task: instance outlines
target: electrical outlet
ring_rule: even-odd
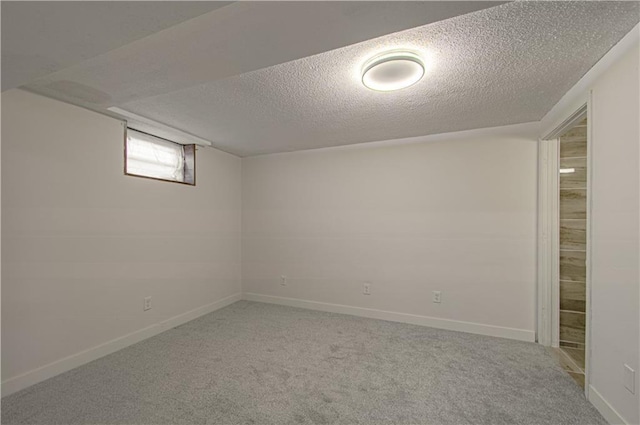
[[[280,278],[280,285],[283,286],[287,286],[288,281],[287,276],[283,275]]]
[[[630,367],[629,365],[625,364],[624,367],[624,384],[625,388],[631,392],[633,394],[635,394],[635,370]]]
[[[433,303],[441,303],[441,291],[433,291]]]
[[[143,311],[146,311],[151,309],[152,307],[152,297],[150,296],[144,298],[143,309]]]
[[[365,282],[363,285],[363,294],[366,295],[371,295],[371,283],[369,282]]]

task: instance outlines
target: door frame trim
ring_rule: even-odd
[[[592,130],[593,126],[592,113],[592,92],[589,90],[587,101],[545,136],[539,139],[538,158],[538,236],[537,293],[537,342],[544,346],[559,347],[559,193],[559,136],[571,128],[582,119],[587,118],[587,209],[586,232],[586,295],[585,364],[585,397],[589,397],[591,350],[591,216],[592,209],[591,186],[593,169],[592,162]]]
[[[558,347],[559,301],[559,292],[558,277],[559,267],[558,262],[559,244],[558,239],[559,223],[558,219],[559,205],[558,176],[557,172],[559,139],[540,139],[538,147],[538,226],[537,299],[537,342],[546,346]]]

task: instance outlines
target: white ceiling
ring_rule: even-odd
[[[638,2],[518,2],[505,4],[482,2],[240,2],[222,7],[29,82],[28,89],[97,110],[115,106],[207,139],[220,149],[243,156],[392,139],[539,120],[588,69],[640,20]],[[423,52],[430,66],[424,80],[408,89],[388,93],[372,92],[361,85],[359,72],[362,62],[383,49],[405,47]]]
[[[173,2],[146,2],[142,1],[122,2],[97,1],[93,2],[71,1],[2,1],[2,91],[17,87],[30,81],[131,42],[194,17],[224,6],[231,2],[209,2],[195,1]]]

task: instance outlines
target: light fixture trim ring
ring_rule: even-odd
[[[395,50],[393,51],[388,51],[381,54],[377,55],[366,61],[362,68],[361,79],[362,84],[369,89],[376,91],[394,91],[409,87],[420,81],[426,72],[424,60],[416,53],[406,50]],[[365,82],[365,78],[368,72],[380,65],[394,61],[407,61],[412,62],[418,65],[420,69],[420,72],[416,79],[407,85],[395,88],[387,89],[382,89],[373,87]]]

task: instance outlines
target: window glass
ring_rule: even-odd
[[[185,164],[185,146],[158,138],[135,130],[128,129],[126,144],[126,174],[185,183],[194,184],[195,177],[191,171],[194,170],[194,164]],[[189,169],[188,176],[190,181],[185,181],[185,168]],[[195,161],[194,155],[188,155],[191,162]],[[190,144],[188,152],[196,150]]]

